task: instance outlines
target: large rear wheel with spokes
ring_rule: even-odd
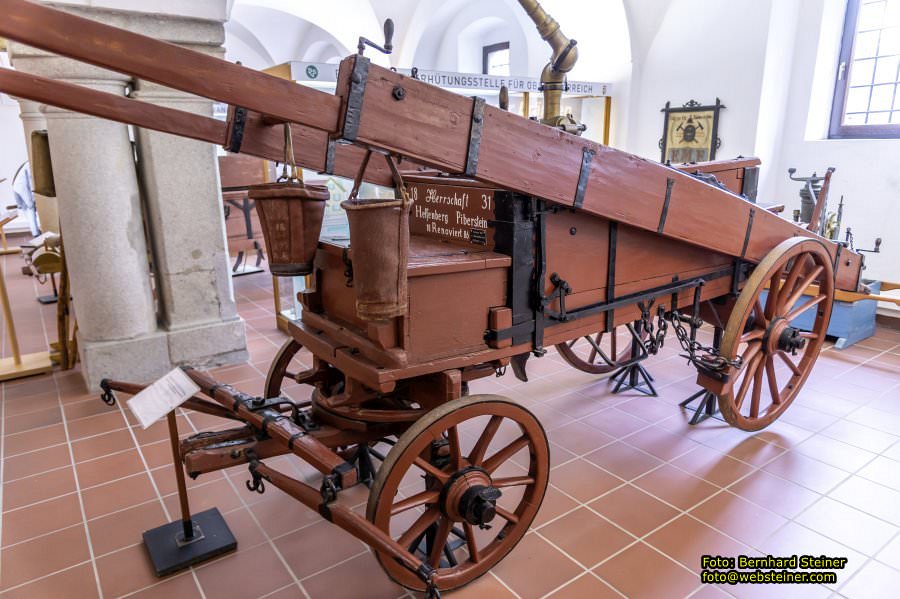
[[[754,270],[740,294],[727,323],[721,347],[721,355],[730,360],[740,359],[740,367],[731,367],[729,383],[717,399],[724,419],[734,426],[749,431],[761,430],[778,418],[794,400],[810,373],[824,343],[832,308],[834,292],[833,269],[830,256],[824,246],[815,239],[796,237],[784,241],[773,249]],[[799,327],[798,320],[808,314],[812,315],[811,326]],[[763,302],[763,292],[768,293]]]

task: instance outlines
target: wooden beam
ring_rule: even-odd
[[[0,36],[67,57],[170,87],[182,91],[229,104],[246,107],[279,118],[330,131],[336,130],[340,100],[332,95],[165,42],[24,0],[0,0]]]
[[[221,145],[225,144],[226,126],[224,122],[179,110],[163,107],[124,97],[5,68],[0,68],[0,91],[10,95],[102,118]]]

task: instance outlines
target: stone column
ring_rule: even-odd
[[[86,380],[92,387],[104,376],[143,381],[157,377],[179,363],[206,367],[247,359],[244,323],[237,314],[229,272],[215,148],[210,145],[156,132],[135,129],[134,149],[126,126],[45,107],[59,199],[63,234],[67,249]],[[147,9],[154,13],[135,12],[136,4],[122,0],[98,0],[89,8],[65,0],[63,9],[98,21],[221,56],[228,0],[161,0]],[[16,69],[121,95],[127,90],[142,101],[212,116],[210,101],[19,46],[13,53]],[[133,148],[139,157],[140,178],[136,174]],[[153,254],[154,273],[149,272],[148,255]],[[150,274],[154,277],[155,302],[150,287]]]
[[[154,253],[159,294],[161,323],[168,333],[169,356],[173,363],[211,366],[247,360],[244,324],[237,314],[231,281],[215,147],[205,143],[139,128],[137,135],[141,173],[145,184],[147,215]],[[150,103],[209,116],[213,113],[211,102],[140,80],[131,96]],[[224,33],[220,23],[217,28],[220,35]]]
[[[74,307],[79,329],[78,339],[82,373],[89,388],[95,388],[103,377],[149,382],[170,369],[166,335],[158,330],[155,304],[150,282],[150,272],[137,175],[133,158],[133,149],[127,125],[44,106],[58,200],[60,226],[64,239]],[[14,44],[11,48],[14,66],[19,70],[76,84],[107,93],[123,95],[130,80],[126,77]]]

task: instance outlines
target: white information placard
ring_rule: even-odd
[[[183,403],[201,389],[188,377],[181,368],[175,368],[127,401],[127,405],[138,420],[144,429],[146,429]]]

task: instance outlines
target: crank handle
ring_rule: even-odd
[[[879,237],[875,239],[874,249],[860,249],[856,250],[857,252],[880,253],[880,249],[882,242],[882,238]]]

